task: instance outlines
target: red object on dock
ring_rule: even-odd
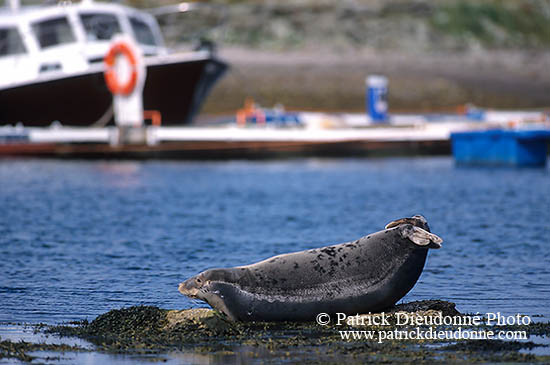
[[[159,110],[144,110],[143,116],[144,120],[148,120],[149,118],[152,122],[152,126],[161,126],[162,122],[162,116]]]

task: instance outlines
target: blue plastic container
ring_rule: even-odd
[[[378,123],[385,122],[388,118],[388,105],[387,101],[388,83],[387,78],[383,76],[373,75],[366,78],[366,105],[368,114],[373,122]]]
[[[547,157],[547,145],[550,138],[550,130],[544,130],[520,131],[504,130],[488,130],[486,131],[462,132],[451,134],[453,155],[455,160],[458,164],[477,164],[498,165],[521,166],[545,166]]]

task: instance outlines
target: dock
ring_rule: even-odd
[[[77,158],[262,158],[286,155],[313,156],[349,156],[375,154],[418,153],[441,154],[450,154],[450,131],[439,128],[387,128],[320,130],[294,129],[269,129],[228,127],[224,128],[188,127],[146,127],[136,132],[137,136],[131,137],[127,143],[115,143],[120,137],[120,130],[114,126],[97,130],[90,128],[30,128],[27,132],[28,140],[0,143],[0,156],[68,157]]]
[[[240,126],[234,123],[206,126],[152,126],[128,127],[112,126],[100,128],[82,127],[66,127],[54,124],[44,128],[39,127],[7,126],[0,127],[0,157],[15,156],[79,158],[179,158],[188,159],[201,158],[263,158],[287,156],[368,156],[391,155],[451,155],[451,134],[458,132],[510,126],[509,119],[504,118],[481,122],[457,117],[444,117],[396,116],[388,123],[373,124],[365,123],[361,115],[324,115],[313,113],[304,113],[300,116],[305,122],[295,126],[257,125]]]

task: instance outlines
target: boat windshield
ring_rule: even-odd
[[[60,18],[51,19],[35,23],[32,26],[33,30],[37,36],[41,48],[46,48],[62,44],[74,42],[75,40],[72,30],[66,17],[58,17]]]
[[[148,25],[143,21],[139,19],[134,17],[130,17],[130,21],[132,29],[135,35],[137,42],[144,45],[152,45],[152,46],[156,45],[155,39],[152,31]]]
[[[7,27],[5,28],[0,28],[0,57],[5,56],[11,55],[22,54],[26,52],[26,50],[21,37],[16,27]]]
[[[118,20],[116,16],[112,14],[102,13],[87,13],[83,14],[80,14],[80,18],[85,29],[86,35],[86,39],[89,41],[106,40],[110,40],[114,34],[121,33],[121,28]]]

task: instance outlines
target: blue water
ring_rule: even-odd
[[[207,268],[247,264],[277,254],[348,241],[381,229],[392,219],[420,213],[426,216],[434,232],[444,238],[443,249],[431,251],[419,282],[406,297],[406,301],[435,298],[454,301],[462,311],[538,314],[550,317],[550,169],[508,169],[456,168],[451,158],[335,159],[301,159],[270,161],[170,162],[124,162],[33,160],[0,160],[0,321],[57,323],[64,320],[90,319],[113,308],[142,304],[178,309],[202,305],[183,296],[176,291],[179,282]]]

